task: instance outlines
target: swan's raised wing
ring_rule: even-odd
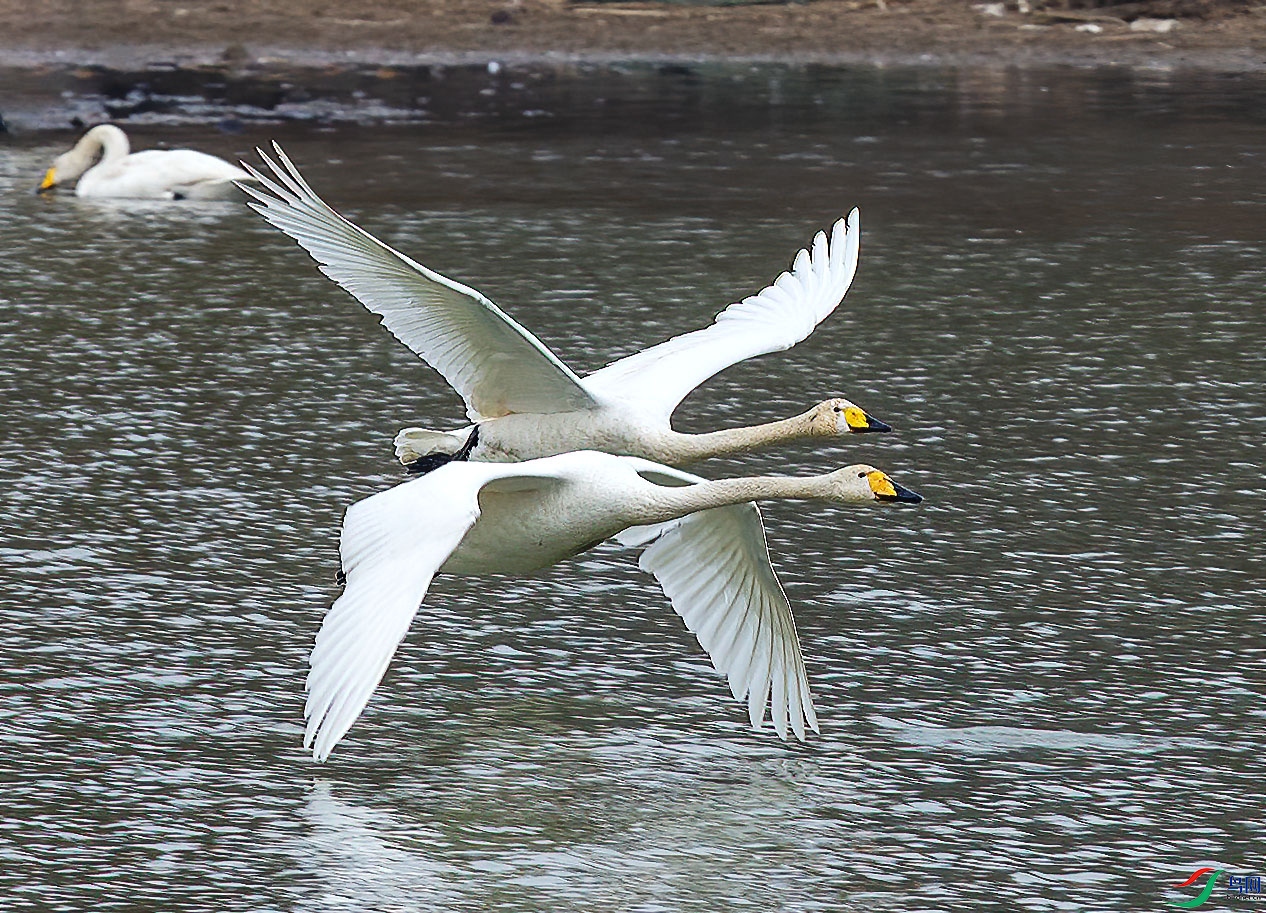
[[[667,418],[693,389],[726,367],[755,356],[788,349],[804,339],[837,307],[852,283],[857,267],[859,247],[859,213],[854,208],[847,218],[835,222],[830,237],[819,231],[809,248],[800,250],[791,268],[762,291],[725,308],[709,327],[676,337],[615,362],[583,378],[585,387],[599,398],[634,401]]]
[[[250,204],[270,223],[295,239],[320,265],[320,270],[373,312],[392,334],[437,370],[464,399],[472,421],[515,413],[554,413],[591,408],[596,404],[574,373],[530,333],[479,292],[432,271],[385,244],[343,217],[316,195],[278,145],[273,144],[280,164],[259,153],[276,177],[275,181],[244,165],[268,193],[246,184],[238,185],[258,202]]]
[[[805,740],[805,723],[816,732],[818,727],[791,607],[770,562],[761,516],[755,502],[700,511],[681,519],[657,525],[631,528],[616,537],[624,546],[649,545],[639,558],[639,566],[656,577],[672,604],[729,684],[736,701],[746,697],[752,726],[759,731],[769,706],[776,732],[786,740],[789,726],[799,740]],[[645,463],[638,473],[656,484],[679,485],[700,481],[697,477]]]
[[[515,464],[454,463],[355,503],[346,513],[339,547],[346,587],[325,617],[312,651],[307,686],[305,747],[311,747],[315,759],[324,761],[365,708],[426,594],[432,579],[479,517],[478,495],[485,485],[509,477],[554,482],[515,470]]]

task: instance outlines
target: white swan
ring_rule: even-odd
[[[76,196],[90,198],[186,199],[223,199],[238,196],[233,181],[252,180],[247,172],[219,158],[189,149],[151,150],[129,154],[130,146],[127,136],[117,126],[106,124],[91,128],[69,152],[57,157],[38,188],[38,192],[45,192],[60,184],[78,180],[75,189]]]
[[[291,236],[319,262],[321,271],[353,295],[400,340],[442,374],[464,400],[473,426],[449,432],[406,429],[396,439],[397,453],[405,464],[431,454],[436,458],[424,468],[453,459],[515,461],[589,448],[677,465],[794,438],[891,429],[847,400],[834,398],[797,417],[764,425],[697,434],[682,434],[671,429],[670,415],[690,391],[719,371],[747,358],[789,348],[805,338],[841,302],[856,272],[859,241],[858,210],[834,224],[830,239],[823,232],[770,287],[723,310],[710,327],[674,338],[579,378],[535,337],[477,291],[438,274],[389,247],[338,214],[316,195],[275,142],[280,166],[259,152],[278,179],[274,181],[244,165],[271,195],[251,187],[242,188],[259,202],[250,204],[272,224]]]
[[[639,565],[656,576],[675,609],[728,681],[736,700],[746,697],[752,726],[759,730],[768,704],[777,734],[785,740],[788,728],[803,741],[806,725],[818,729],[791,609],[771,565],[756,499],[821,499],[848,504],[923,500],[870,466],[857,465],[810,478],[755,477],[710,481],[644,459],[580,451],[512,464],[453,462],[354,504],[346,513],[340,544],[344,590],[325,617],[310,658],[305,741],[317,760],[325,760],[365,707],[438,572],[470,576],[497,573],[523,574],[556,564],[613,537],[628,546],[647,545]]]

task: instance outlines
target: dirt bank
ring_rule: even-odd
[[[791,4],[705,6],[653,3],[592,3],[557,0],[109,0],[44,0],[35,12],[29,2],[0,0],[0,64],[34,66],[54,62],[136,67],[150,61],[269,61],[313,64],[326,60],[396,63],[420,63],[501,58],[519,60],[705,59],[718,57],[807,62],[1050,64],[1191,67],[1229,71],[1260,70],[1266,65],[1266,4],[1212,0],[1152,0],[1086,10],[1029,10],[1026,0],[972,3],[967,0],[820,0]]]

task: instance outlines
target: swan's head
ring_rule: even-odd
[[[64,179],[63,173],[59,172],[56,162],[53,166],[48,169],[42,181],[36,189],[36,193],[43,193],[51,190]]]
[[[833,398],[818,404],[811,412],[811,423],[814,433],[823,436],[832,436],[847,433],[888,432],[892,430],[891,426],[870,416],[861,408],[847,399]]]
[[[42,193],[52,189],[60,184],[74,182],[80,177],[95,163],[98,152],[102,149],[101,138],[108,129],[117,131],[122,136],[121,131],[107,125],[95,128],[69,151],[60,155],[54,160],[37,189],[37,193]],[[125,136],[122,141],[126,143]]]
[[[826,477],[830,482],[833,494],[841,501],[854,502],[895,502],[918,503],[923,500],[922,496],[892,481],[887,474],[871,466],[864,464],[855,464],[830,473]]]
[[[59,184],[76,181],[94,165],[101,156],[107,158],[127,156],[130,148],[127,137],[118,127],[111,124],[101,124],[90,129],[75,145],[71,150],[57,157],[46,173],[43,180],[37,189],[38,194],[50,190]]]
[[[84,173],[91,161],[85,161],[84,156],[76,153],[76,149],[57,157],[46,173],[41,183],[37,189],[37,193],[41,193],[51,190],[59,184],[74,181]]]

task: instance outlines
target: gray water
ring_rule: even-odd
[[[5,528],[0,547],[0,906],[7,910],[636,911],[721,910],[1157,910],[1198,890],[1168,888],[1201,866],[1262,873],[1265,586],[1261,539],[1266,215],[1266,128],[1260,83],[1106,74],[783,72],[757,105],[720,92],[645,99],[597,121],[557,116],[344,130],[260,123],[235,136],[192,127],[132,129],[136,147],[188,144],[232,158],[278,136],[320,193],[386,241],[494,298],[580,372],[707,321],[717,309],[767,283],[816,229],[861,206],[862,267],[844,306],[800,347],[733,368],[684,403],[678,426],[698,430],[784,417],[829,394],[846,394],[899,430],[706,464],[701,472],[818,471],[865,459],[927,497],[917,508],[862,511],[775,503],[766,512],[772,555],[794,605],[823,732],[802,746],[757,733],[634,556],[608,545],[534,579],[439,580],[367,712],[324,766],[300,749],[305,656],[335,587],[337,529],[347,504],[399,481],[389,441],[401,425],[460,423],[460,400],[281,235],[240,204],[99,204],[29,193],[70,134],[34,134],[0,149],[0,492]]]

